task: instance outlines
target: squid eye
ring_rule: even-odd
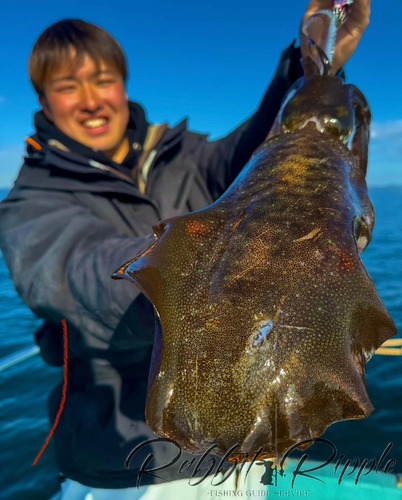
[[[369,242],[371,238],[371,231],[367,222],[365,218],[362,216],[358,218],[355,218],[353,228],[353,232],[358,251],[360,253],[365,249]]]
[[[340,139],[341,135],[340,125],[338,120],[335,118],[331,118],[325,117],[324,120],[324,124],[325,130],[329,133],[334,137],[338,139]]]

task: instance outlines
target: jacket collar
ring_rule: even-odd
[[[37,133],[27,139],[27,156],[15,184],[19,186],[67,190],[75,189],[79,190],[83,189],[88,191],[97,190],[120,190],[115,182],[109,183],[114,179],[119,178],[125,181],[126,188],[119,183],[124,192],[129,188],[127,183],[134,184],[129,171],[120,169],[118,165],[105,155],[97,156],[92,149],[77,143],[58,130],[44,117],[43,113],[39,112],[35,115],[35,123],[37,127]],[[169,149],[182,140],[182,136],[187,127],[187,120],[185,119],[174,127],[166,130],[155,148],[158,154]],[[130,122],[132,117],[131,110],[138,104],[130,102]],[[80,145],[86,151],[70,148],[76,144]],[[59,174],[54,169],[62,169]],[[94,179],[105,179],[101,182]],[[71,182],[66,179],[71,178]]]
[[[131,170],[132,166],[136,164],[138,156],[144,142],[149,124],[146,119],[144,109],[137,103],[129,100],[129,121],[126,133],[129,139],[130,147],[129,153],[121,164],[116,163],[104,153],[84,145],[66,135],[56,127],[47,119],[42,110],[35,114],[34,121],[36,132],[32,139],[41,145],[48,144],[65,151],[80,155],[88,160],[96,161],[127,173]]]
[[[92,168],[94,164],[99,163],[114,167],[118,165],[105,155],[98,159],[95,154],[88,156],[74,150],[68,149],[65,144],[60,142],[56,139],[50,139],[46,144],[40,139],[37,133],[26,139],[27,145],[27,155],[24,159],[29,163],[32,161],[38,164],[38,162],[42,164],[41,166],[54,165],[61,168],[67,168],[66,162],[75,164],[78,167],[84,166]],[[172,147],[180,141],[183,133],[187,127],[187,119],[184,119],[174,127],[167,129],[158,143],[155,148],[158,151]],[[82,146],[90,151],[94,150]],[[71,169],[76,170],[72,164]]]

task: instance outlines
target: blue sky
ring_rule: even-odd
[[[24,138],[33,132],[32,117],[38,106],[27,76],[27,60],[34,41],[49,24],[62,18],[78,17],[101,26],[111,32],[121,44],[127,56],[129,69],[128,95],[146,108],[150,122],[168,121],[172,126],[187,115],[191,129],[208,133],[214,138],[224,135],[250,115],[256,108],[274,72],[280,52],[297,36],[300,19],[308,0],[267,1],[207,0],[197,3],[181,0],[175,2],[123,0],[116,2],[100,0],[93,4],[75,0],[60,3],[46,0],[22,1],[2,5],[2,28],[0,32],[0,62],[2,70],[0,85],[0,187],[11,186],[19,168],[24,148]],[[401,40],[402,0],[377,1],[372,2],[371,22],[356,52],[346,66],[347,80],[359,87],[367,97],[372,109],[373,120],[368,179],[369,186],[402,184],[402,71]]]

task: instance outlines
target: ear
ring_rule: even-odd
[[[313,43],[314,45],[322,65],[323,69],[323,76],[333,76],[331,65],[330,61],[324,50],[317,44],[316,44],[311,40],[309,40],[310,46],[310,50]]]
[[[362,171],[364,175],[366,175],[368,158],[368,144],[369,142],[371,114],[367,101],[359,89],[353,85],[351,85],[353,94],[353,104],[355,112],[355,127],[351,150],[357,165]]]
[[[282,129],[280,123],[280,117],[282,109],[283,108],[281,108],[277,115],[275,120],[267,136],[263,142],[265,142],[274,137],[282,133]],[[255,152],[254,152],[252,156],[254,156]]]
[[[44,114],[47,119],[51,122],[53,122],[52,116],[51,109],[47,100],[44,94],[40,94],[38,98]]]
[[[314,62],[318,69],[313,69],[315,76],[319,76],[321,74],[324,76],[333,76],[332,71],[331,65],[330,61],[325,52],[320,46],[311,39],[309,39],[309,43],[310,59]],[[304,61],[304,65],[302,59],[302,63],[306,76],[306,71],[307,69],[307,74],[312,73],[311,62],[308,67]]]
[[[301,63],[303,68],[304,76],[305,79],[307,79],[320,76],[320,70],[316,63],[312,57],[305,57],[301,59]]]

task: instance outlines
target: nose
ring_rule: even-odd
[[[82,87],[81,100],[81,104],[82,110],[89,113],[93,113],[97,111],[101,108],[101,100],[99,94],[94,86],[89,84]]]

